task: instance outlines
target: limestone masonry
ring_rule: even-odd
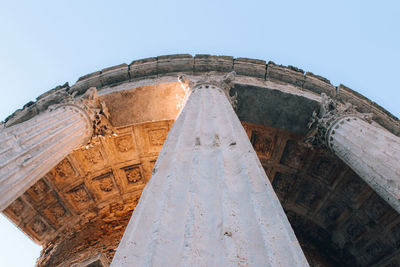
[[[0,126],[0,206],[4,214],[18,227],[43,248],[36,266],[363,266],[400,266],[400,121],[383,108],[343,85],[334,86],[327,79],[291,66],[286,67],[261,60],[220,56],[182,54],[143,59],[105,69],[83,76],[73,85],[64,84],[45,93],[8,117]]]

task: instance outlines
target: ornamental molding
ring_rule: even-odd
[[[314,111],[309,122],[307,126],[310,129],[305,138],[305,142],[308,147],[316,147],[318,146],[326,148],[330,148],[330,136],[332,128],[335,125],[340,121],[344,121],[350,118],[357,118],[362,119],[370,123],[372,122],[373,113],[361,113],[356,110],[357,107],[347,102],[343,104],[334,99],[330,98],[325,93],[321,93],[321,99],[322,99],[319,112]]]
[[[193,81],[188,78],[183,74],[178,74],[178,80],[181,84],[182,89],[184,90],[186,95],[187,95],[192,91],[199,89],[203,87],[208,88],[208,86],[221,90],[226,96],[235,110],[237,107],[237,92],[232,96],[230,95],[230,91],[234,86],[234,81],[237,74],[233,71],[223,76],[217,75],[217,72],[208,72],[203,75],[197,80]]]
[[[66,107],[73,107],[78,109],[82,113],[83,113],[91,127],[92,131],[91,137],[88,143],[91,143],[94,138],[103,138],[112,136],[116,135],[116,131],[109,121],[110,117],[110,114],[105,102],[99,99],[96,87],[90,87],[81,97],[75,97],[76,92],[72,93],[73,94],[66,93],[59,104],[49,106],[48,110],[51,111],[59,108]]]

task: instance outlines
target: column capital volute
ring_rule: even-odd
[[[81,96],[77,97],[74,95],[77,93],[69,94],[65,95],[62,99],[60,103],[53,105],[49,106],[49,111],[61,108],[71,108],[82,114],[86,118],[88,125],[92,132],[90,139],[94,137],[103,137],[110,136],[115,134],[115,130],[112,126],[109,120],[110,118],[110,114],[105,102],[100,100],[98,96],[96,87],[91,87]]]
[[[372,120],[372,113],[361,113],[357,111],[355,106],[348,102],[342,103],[336,100],[329,97],[324,93],[322,93],[321,98],[320,111],[314,111],[307,126],[310,130],[306,136],[305,143],[312,147],[319,146],[326,147],[331,149],[330,142],[332,138],[331,136],[332,130],[347,121],[351,121],[351,119],[359,119],[364,120],[370,123]]]
[[[237,103],[237,92],[232,96],[230,95],[230,91],[234,86],[234,82],[236,74],[234,71],[228,73],[222,76],[217,73],[212,71],[213,72],[208,72],[196,79],[190,79],[183,74],[178,74],[178,81],[180,82],[183,89],[186,93],[199,89],[204,88],[213,88],[221,90],[227,97],[232,106],[236,109]]]

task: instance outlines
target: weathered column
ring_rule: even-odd
[[[314,116],[317,123],[317,129],[320,141],[330,149],[350,167],[384,199],[396,210],[400,213],[400,138],[392,134],[385,129],[375,124],[371,124],[371,115],[358,113],[350,106],[342,108],[336,103],[323,94],[323,101],[319,117]]]
[[[101,104],[97,98],[96,88],[91,88],[83,98],[75,100],[71,97],[66,103],[61,104],[50,107],[48,111],[44,112],[25,122],[6,128],[0,129],[0,211],[4,209],[51,169],[60,161],[68,155],[71,151],[88,142],[93,133],[93,122],[98,124],[102,110]]]
[[[171,129],[157,160],[153,175],[146,187],[130,221],[111,265],[115,266],[308,266],[307,262],[292,229],[251,144],[227,97],[230,87],[229,77],[223,81],[216,81],[214,76],[213,80],[203,80],[196,83],[181,113]]]

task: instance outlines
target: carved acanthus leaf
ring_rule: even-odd
[[[355,106],[350,103],[346,103],[342,104],[322,93],[321,96],[322,100],[319,112],[314,111],[307,126],[310,130],[305,138],[305,142],[308,146],[312,147],[317,146],[327,147],[327,135],[330,128],[336,121],[344,117],[349,116],[356,116],[369,122],[371,122],[372,118],[372,113],[361,113],[357,111]]]
[[[84,111],[92,123],[93,130],[92,134],[92,138],[97,137],[104,137],[108,136],[115,135],[115,130],[109,121],[110,117],[109,111],[104,101],[100,101],[95,87],[91,87],[80,97],[75,97],[76,92],[71,94],[65,93],[60,104],[53,105],[49,107],[49,110],[53,110],[62,106],[68,106],[68,105],[77,107]]]
[[[217,72],[208,72],[204,74],[201,78],[194,82],[188,79],[185,75],[181,74],[178,75],[178,81],[180,82],[183,89],[188,94],[191,90],[195,90],[203,85],[208,86],[212,85],[222,90],[226,95],[228,99],[234,108],[238,107],[237,106],[237,92],[232,96],[230,95],[230,91],[234,86],[234,80],[236,75],[237,74],[233,71],[223,76],[217,75]]]

